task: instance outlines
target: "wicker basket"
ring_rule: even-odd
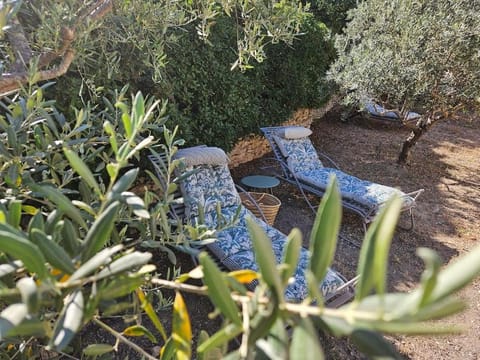
[[[246,193],[240,193],[240,197],[244,206],[254,214],[258,218],[263,219],[259,209],[260,208],[268,224],[273,225],[274,222],[281,204],[281,202],[278,198],[273,195],[267,193],[250,192]],[[253,202],[255,200],[256,204]]]

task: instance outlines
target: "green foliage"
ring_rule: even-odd
[[[282,117],[282,111],[290,112],[299,108],[314,108],[323,105],[330,97],[333,90],[331,84],[326,81],[325,76],[327,69],[336,56],[335,50],[331,41],[329,30],[324,24],[313,17],[309,17],[302,25],[303,35],[290,46],[271,46],[267,52],[269,61],[265,62],[265,67],[262,71],[266,92],[262,94],[261,100],[266,114],[273,114],[265,120],[277,123],[287,118]],[[263,124],[262,117],[258,123]]]
[[[349,10],[357,6],[358,0],[314,0],[311,4],[311,9],[317,18],[326,24],[332,32],[336,34],[341,33],[343,29],[347,23],[348,13]]]
[[[165,69],[165,81],[162,85],[172,100],[170,112],[172,123],[181,125],[182,137],[192,144],[214,142],[218,145],[230,148],[238,135],[244,134],[252,129],[254,122],[260,112],[261,106],[257,94],[259,85],[249,78],[250,73],[243,73],[229,70],[235,59],[235,53],[228,50],[235,46],[234,23],[228,18],[220,18],[211,31],[209,39],[212,44],[207,44],[197,37],[194,27],[190,27],[188,33],[175,32],[179,39],[167,51],[167,57],[169,61]]]
[[[26,182],[33,180],[37,182],[47,181],[61,187],[66,187],[74,180],[73,171],[69,168],[68,161],[63,157],[62,148],[64,144],[68,146],[73,145],[83,149],[83,159],[88,164],[93,164],[94,160],[103,149],[101,141],[96,143],[95,125],[96,119],[94,115],[83,111],[77,112],[75,121],[67,122],[64,116],[55,109],[53,102],[44,99],[44,90],[52,84],[46,84],[14,102],[7,100],[3,103],[4,115],[0,116],[0,129],[6,134],[0,146],[1,172],[0,192],[5,198],[10,195],[19,196],[29,196],[24,187]]]
[[[298,108],[319,106],[328,99],[331,91],[324,79],[325,72],[335,55],[328,31],[324,25],[309,17],[302,21],[300,30],[304,35],[299,36],[289,44],[282,42],[263,45],[261,50],[269,61],[254,63],[254,67],[243,72],[230,70],[237,59],[236,49],[239,26],[235,18],[219,15],[209,28],[208,41],[198,35],[198,24],[194,23],[178,27],[166,22],[160,14],[161,3],[149,6],[146,2],[134,2],[139,16],[133,17],[131,9],[121,9],[105,21],[103,30],[99,30],[94,42],[86,45],[84,52],[90,52],[98,61],[78,64],[78,71],[61,78],[57,89],[72,89],[57,95],[62,109],[68,110],[69,105],[81,106],[81,98],[76,96],[80,89],[85,98],[96,102],[106,88],[119,86],[128,82],[133,90],[141,89],[159,98],[169,98],[170,128],[180,125],[181,136],[191,144],[206,143],[219,146],[227,150],[241,137],[258,131],[259,125],[275,124],[285,120]],[[65,97],[65,92],[73,94]]]
[[[8,24],[15,15],[16,13],[19,9],[21,5],[21,1],[12,0],[10,1],[2,1],[1,5],[0,6],[0,39],[2,39],[4,35],[4,31],[8,28]]]
[[[360,101],[370,97],[395,107],[408,110],[415,110],[423,114],[434,114],[437,118],[440,113],[448,113],[460,105],[471,104],[475,102],[479,92],[479,74],[480,58],[477,51],[480,44],[480,9],[478,3],[465,0],[458,1],[448,0],[432,0],[420,2],[410,1],[395,1],[389,2],[376,0],[359,2],[358,8],[351,11],[351,19],[342,35],[337,37],[336,46],[339,56],[332,68],[332,78],[346,90],[350,98]]]
[[[333,191],[333,186],[337,186],[333,181],[327,190],[320,207],[312,229],[312,237],[310,240],[310,251],[315,262],[310,262],[310,269],[315,278],[319,279],[323,279],[327,273],[327,269],[329,265],[333,260],[336,249],[336,241],[331,241],[331,239],[337,239],[341,220],[341,202],[338,191]]]
[[[43,100],[43,88],[38,88],[25,97],[18,97],[3,104],[5,112],[0,118],[0,125],[4,131],[0,144],[1,176],[0,190],[3,198],[0,207],[1,300],[4,308],[0,315],[1,341],[8,339],[21,344],[25,338],[33,335],[45,338],[51,351],[60,352],[65,350],[85,324],[94,320],[102,313],[113,313],[135,291],[139,292],[149,274],[156,268],[149,264],[152,254],[133,249],[125,235],[129,226],[146,223],[150,217],[147,206],[140,197],[128,191],[134,183],[139,169],[128,169],[143,150],[154,142],[150,132],[162,128],[164,120],[158,101],[145,99],[140,92],[129,102],[124,99],[126,88],[115,95],[115,102],[104,99],[105,109],[94,111],[88,108],[77,111],[75,121],[69,121],[55,109],[53,102]],[[151,306],[143,296],[142,307],[152,317]],[[87,353],[107,351],[105,346],[89,347]],[[161,323],[157,320],[157,328],[161,330]]]
[[[230,18],[219,18],[209,34],[210,44],[206,44],[198,38],[192,28],[186,35],[177,30],[178,42],[166,50],[168,62],[165,68],[166,77],[160,88],[164,88],[163,92],[169,95],[172,107],[170,113],[172,123],[181,125],[182,137],[191,144],[205,143],[229,150],[240,137],[257,132],[260,125],[274,124],[287,120],[294,110],[303,107],[317,107],[329,98],[330,92],[328,84],[324,82],[324,74],[334,56],[334,51],[327,37],[327,30],[323,25],[311,19],[303,23],[302,30],[306,33],[289,46],[282,44],[272,44],[264,49],[268,60],[245,72],[229,71],[235,59],[235,53],[229,49],[235,46],[235,25]]]

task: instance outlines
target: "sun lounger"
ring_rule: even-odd
[[[336,175],[342,197],[343,207],[356,213],[362,218],[365,231],[368,223],[370,223],[386,201],[395,194],[401,196],[403,200],[403,206],[402,211],[406,211],[410,216],[410,223],[408,230],[414,227],[413,211],[417,197],[422,193],[423,189],[409,193],[405,193],[398,189],[361,179],[339,170],[334,161],[324,154],[317,152],[309,138],[312,130],[301,127],[291,126],[289,127],[266,127],[261,129],[268,141],[273,151],[276,160],[280,165],[282,174],[276,174],[282,179],[297,186],[300,190],[311,209],[316,213],[317,206],[311,203],[306,193],[311,193],[318,196],[323,196],[331,176]],[[333,167],[325,167],[322,160],[331,163]]]
[[[179,150],[175,156],[182,159],[185,166],[184,171],[192,173],[180,183],[180,189],[183,196],[185,208],[173,210],[184,217],[184,221],[195,223],[199,221],[211,229],[222,228],[215,233],[216,240],[204,246],[229,270],[249,269],[254,271],[258,271],[255,255],[246,222],[247,217],[253,218],[264,229],[271,241],[271,245],[277,261],[281,261],[287,236],[262,220],[254,217],[252,213],[242,205],[240,197],[228,168],[228,158],[222,149],[210,147],[196,147]],[[328,306],[338,306],[353,298],[353,285],[357,280],[349,282],[340,274],[330,268],[325,278],[319,286]],[[310,260],[308,250],[302,248],[299,263],[291,283],[284,294],[289,301],[298,302],[303,300],[308,293],[305,271]],[[157,164],[156,170],[162,169],[158,165],[161,160],[153,155],[150,159]],[[224,229],[220,224],[234,222]]]
[[[372,101],[367,101],[364,105],[363,111],[370,117],[375,119],[384,120],[401,123],[403,124],[412,122],[417,120],[422,116],[415,112],[411,111],[407,112],[405,118],[401,117],[398,112],[385,109],[384,107]]]

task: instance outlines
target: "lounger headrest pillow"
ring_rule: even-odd
[[[278,135],[283,138],[288,139],[296,139],[305,138],[311,135],[312,133],[313,132],[309,129],[301,126],[287,126],[289,127],[285,127],[278,131]]]
[[[183,158],[186,166],[211,165],[222,165],[227,164],[229,159],[225,152],[221,149],[217,147],[195,146],[197,147],[192,147],[178,150],[175,156],[176,159]]]

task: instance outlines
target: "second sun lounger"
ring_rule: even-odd
[[[385,202],[395,194],[403,199],[403,210],[409,214],[410,222],[408,229],[412,229],[414,225],[413,210],[416,204],[416,199],[423,192],[423,188],[410,193],[405,193],[398,189],[392,187],[361,179],[339,170],[334,161],[324,154],[317,152],[309,138],[311,130],[303,127],[295,126],[285,126],[281,127],[267,127],[261,128],[272,149],[276,160],[280,165],[282,174],[278,174],[282,179],[297,186],[311,209],[316,213],[317,206],[311,203],[306,194],[308,192],[321,197],[325,191],[330,177],[334,174],[337,179],[342,197],[342,206],[356,213],[362,218],[364,229],[373,219]],[[335,167],[326,167],[320,159],[319,155],[323,156],[321,160],[330,162]]]

